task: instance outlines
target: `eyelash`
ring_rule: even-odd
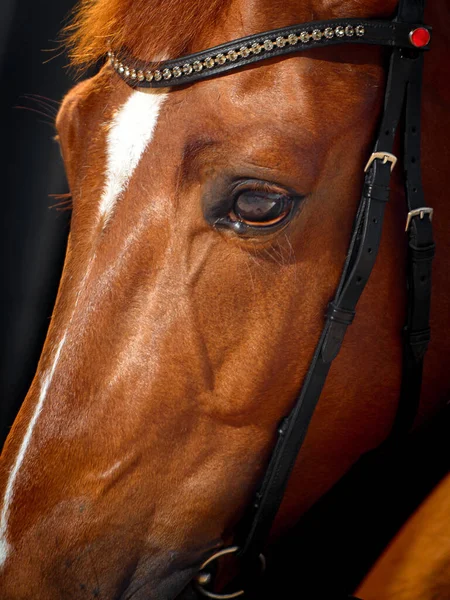
[[[49,194],[49,196],[55,200],[55,201],[51,207],[59,211],[71,211],[73,207],[72,195],[69,191],[69,193],[59,194]]]

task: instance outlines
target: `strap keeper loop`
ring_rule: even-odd
[[[331,321],[334,321],[341,324],[349,326],[353,321],[355,314],[355,310],[348,310],[337,306],[332,302],[330,302],[327,307],[326,318]]]
[[[423,330],[417,331],[410,331],[406,330],[405,332],[408,340],[411,346],[415,346],[423,344],[428,344],[430,340],[431,336],[431,330],[432,329],[428,328]]]
[[[383,202],[388,202],[390,195],[390,188],[387,186],[382,186],[384,185],[366,183],[364,186],[363,193],[366,197],[374,199]]]
[[[417,246],[409,242],[409,246],[411,253],[411,255],[414,261],[427,261],[433,259],[435,252],[435,244],[433,243],[427,246]]]

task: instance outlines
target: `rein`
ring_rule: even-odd
[[[262,483],[247,517],[242,524],[236,545],[217,552],[204,563],[194,585],[198,591],[209,598],[229,599],[244,595],[244,588],[230,594],[217,594],[211,591],[212,575],[211,564],[225,554],[236,554],[244,571],[253,575],[264,570],[263,549],[282,501],[288,481],[333,361],[339,353],[347,329],[354,319],[356,306],[372,271],[379,250],[385,208],[389,198],[391,173],[397,161],[393,149],[397,128],[401,121],[404,139],[403,168],[407,207],[406,230],[408,237],[406,323],[403,332],[403,369],[398,412],[387,444],[407,433],[413,424],[420,398],[424,357],[430,340],[431,265],[435,250],[431,221],[433,210],[425,204],[421,175],[420,147],[421,133],[421,93],[424,50],[428,50],[432,29],[422,25],[425,0],[400,0],[397,16],[391,21],[343,19],[306,23],[249,36],[197,53],[161,63],[145,63],[128,55],[124,49],[108,52],[111,66],[127,84],[134,88],[154,88],[180,86],[227,73],[272,58],[289,56],[309,49],[345,43],[382,45],[392,47],[385,94],[384,108],[372,154],[367,162],[361,200],[356,215],[349,247],[338,287],[326,310],[324,327],[302,387],[291,412],[278,426],[278,437]],[[247,575],[245,589],[253,587]]]

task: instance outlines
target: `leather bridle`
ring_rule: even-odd
[[[429,48],[431,29],[422,24],[425,0],[401,0],[394,20],[337,19],[300,24],[243,38],[194,54],[159,64],[148,64],[131,57],[123,50],[108,52],[112,68],[132,87],[168,87],[184,85],[232,71],[272,57],[288,56],[312,48],[344,43],[351,44],[373,44],[392,47],[385,94],[384,108],[372,153],[367,163],[361,200],[356,214],[348,252],[336,292],[326,311],[324,327],[302,387],[292,410],[278,426],[278,438],[261,485],[249,514],[240,530],[236,546],[220,551],[208,559],[196,580],[198,591],[211,598],[233,598],[244,594],[243,590],[228,594],[214,594],[209,588],[212,577],[208,570],[211,563],[224,554],[235,553],[243,568],[254,574],[263,563],[262,552],[281,502],[293,467],[305,437],[332,362],[340,350],[347,328],[353,321],[356,306],[372,271],[379,248],[385,207],[389,199],[391,173],[397,160],[393,153],[394,141],[399,121],[403,128],[403,167],[407,209],[406,230],[408,235],[406,324],[403,333],[403,367],[399,406],[390,439],[396,439],[411,428],[420,399],[424,355],[430,340],[429,322],[431,287],[431,267],[435,248],[433,240],[431,219],[433,210],[425,204],[421,178],[420,142],[421,138],[421,90],[424,50]]]

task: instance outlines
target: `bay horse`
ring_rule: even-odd
[[[178,598],[206,558],[229,543],[264,474],[280,419],[290,411],[322,330],[324,310],[337,285],[347,250],[362,182],[362,174],[378,124],[386,81],[386,56],[378,46],[328,46],[175,89],[131,90],[107,62],[97,75],[76,85],[64,99],[56,122],[73,200],[71,233],[59,293],[36,376],[8,438],[1,458],[0,589],[4,600],[75,598]],[[391,432],[399,397],[405,297],[405,202],[401,173],[394,171],[379,258],[322,394],[272,532],[272,540],[282,535],[366,452],[380,445]],[[397,10],[397,0],[282,0],[208,0],[91,0],[81,5],[71,38],[73,64],[95,63],[110,48],[123,47],[143,61],[161,61],[208,48],[246,35],[316,19],[390,18]],[[445,0],[429,4],[425,18],[434,28],[433,50],[426,58],[423,104],[423,172],[425,192],[435,210],[434,232],[438,253],[433,266],[432,340],[427,356],[417,427],[436,414],[448,398],[450,359],[448,336],[450,275],[447,264],[450,255],[448,190],[450,86],[442,65],[450,59],[450,13]],[[236,215],[249,226],[243,236],[239,228],[215,227],[222,217],[236,221]]]

